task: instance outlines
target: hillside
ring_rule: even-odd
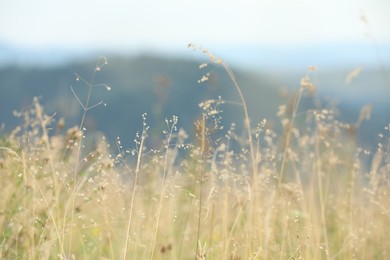
[[[131,140],[135,133],[141,126],[141,114],[148,113],[148,123],[155,127],[163,124],[165,117],[176,114],[179,118],[179,124],[187,129],[192,129],[192,124],[199,115],[200,111],[198,105],[203,100],[221,97],[226,100],[237,102],[238,98],[231,83],[223,69],[210,66],[202,70],[198,69],[200,61],[182,60],[173,60],[144,56],[133,58],[108,58],[110,63],[101,70],[96,76],[95,83],[105,83],[112,88],[108,93],[104,88],[96,88],[93,92],[93,103],[103,100],[106,105],[88,111],[88,129],[103,131],[112,140],[118,136],[122,138]],[[86,98],[85,87],[81,81],[76,81],[75,72],[89,82],[94,70],[96,61],[75,63],[53,68],[30,68],[8,67],[0,70],[0,85],[3,91],[0,97],[0,114],[1,122],[5,122],[7,129],[17,124],[16,118],[12,115],[12,111],[24,109],[30,105],[34,96],[41,96],[41,101],[48,113],[57,113],[56,118],[64,117],[68,125],[78,124],[80,119],[82,110],[71,91],[71,85],[81,98]],[[260,75],[255,75],[237,71],[237,77],[244,91],[248,96],[251,111],[257,121],[265,117],[275,116],[278,105],[278,94],[271,81]],[[221,108],[225,111],[225,124],[242,121],[235,105],[225,105]],[[212,71],[209,81],[199,84],[198,80],[208,71]]]
[[[109,64],[96,74],[95,83],[104,83],[112,88],[108,92],[104,87],[93,89],[92,102],[103,101],[107,106],[100,106],[88,111],[87,126],[90,131],[100,130],[112,141],[119,137],[130,142],[141,127],[141,115],[146,112],[148,124],[152,126],[154,134],[158,137],[165,118],[176,114],[179,118],[179,126],[191,132],[193,124],[200,114],[198,104],[202,101],[219,97],[231,103],[239,102],[239,98],[231,82],[223,68],[210,65],[202,69],[198,69],[202,61],[186,59],[171,59],[144,55],[133,57],[108,57]],[[96,60],[70,63],[50,67],[10,66],[0,68],[0,122],[5,124],[5,133],[21,122],[12,113],[28,108],[34,96],[38,96],[49,114],[56,114],[55,119],[65,118],[67,128],[79,124],[82,110],[71,90],[71,85],[81,98],[86,98],[86,89],[82,82],[76,80],[76,73],[88,82],[91,78],[96,64]],[[381,73],[377,70],[364,71],[351,85],[346,85],[344,79],[349,70],[316,71],[312,78],[319,89],[317,98],[307,97],[301,104],[302,111],[317,104],[324,108],[329,108],[336,104],[342,120],[352,123],[357,120],[361,107],[367,104],[373,105],[373,115],[369,124],[363,123],[358,131],[359,143],[372,148],[376,146],[377,136],[389,120],[387,111],[390,107],[384,94],[374,93],[385,93]],[[233,68],[248,104],[253,123],[265,118],[275,127],[279,127],[280,123],[276,115],[279,105],[288,102],[289,96],[281,97],[278,90],[285,86],[290,91],[296,91],[302,74],[296,72],[280,71],[249,72]],[[223,104],[221,108],[224,113],[222,125],[229,126],[232,121],[236,123],[239,129],[242,125],[242,111],[233,104]],[[209,81],[198,83],[202,76],[210,71]],[[364,94],[368,88],[371,92]]]

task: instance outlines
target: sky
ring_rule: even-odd
[[[13,47],[43,50],[47,49],[88,50],[101,49],[119,52],[133,52],[146,50],[184,52],[188,43],[194,43],[215,50],[221,49],[227,52],[245,48],[251,49],[266,46],[310,46],[318,44],[364,43],[373,39],[378,44],[390,44],[390,0],[384,0],[196,0],[114,0],[108,1],[86,0],[0,0],[0,44]]]
[[[196,42],[205,45],[216,45],[223,44],[236,45],[277,44],[303,44],[327,41],[360,41],[368,30],[359,18],[363,13],[369,22],[372,32],[379,41],[390,41],[390,1],[386,0],[328,0],[324,1],[314,0],[259,0],[255,1],[243,0],[160,0],[148,0],[144,1],[124,0],[99,1],[93,0],[68,0],[64,1],[42,0],[1,0],[0,8],[0,40],[17,45],[39,47],[79,47],[96,46],[125,49],[148,46],[153,47],[178,47],[190,42]]]
[[[213,53],[222,58],[232,67],[240,66],[280,77],[281,67],[286,75],[294,70],[300,75],[306,73],[307,67],[313,65],[319,67],[319,72],[339,67],[347,71],[362,67],[364,72],[373,68],[380,72],[378,78],[382,79],[388,73],[390,66],[390,0],[108,0],[0,0],[0,67],[8,64],[29,65],[54,65],[77,59],[95,59],[101,55],[120,54],[155,53],[199,58],[201,54],[188,51],[187,44],[192,43],[210,49]],[[371,82],[369,88],[364,87],[364,95],[373,88]],[[388,93],[387,86],[379,86],[387,90],[378,93]],[[331,86],[338,88],[337,82]],[[342,75],[340,83],[344,83]]]

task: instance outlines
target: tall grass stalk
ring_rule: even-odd
[[[199,245],[201,245],[200,236],[201,226],[201,222],[203,202],[203,186],[205,170],[206,150],[207,137],[206,128],[206,114],[202,112],[202,117],[199,123],[200,127],[200,164],[199,180],[198,178],[199,184],[199,202],[198,213],[197,232],[196,241],[195,260],[199,259],[203,259],[204,257],[200,251]]]
[[[61,188],[58,182],[58,174],[55,169],[54,162],[53,153],[48,132],[47,126],[53,118],[55,116],[49,117],[44,115],[42,106],[39,103],[37,98],[34,98],[34,106],[38,122],[40,122],[40,126],[42,131],[42,140],[45,145],[48,154],[47,154],[51,172],[51,176],[53,183],[52,196],[54,197],[55,205],[59,205],[61,203],[59,197],[59,192],[58,192]],[[50,214],[56,234],[61,250],[61,254],[65,254],[64,245],[64,238],[60,236],[60,231],[58,227],[60,222],[60,218],[59,214],[58,207],[55,207],[55,211],[53,213],[53,207],[50,205],[48,200],[39,185],[35,186],[37,187],[49,210],[50,210]],[[26,152],[22,152],[22,156],[23,170],[24,176],[27,176],[27,171],[25,153]]]
[[[133,187],[131,198],[129,213],[126,232],[125,241],[125,243],[123,249],[123,260],[127,259],[128,245],[130,238],[131,224],[133,216],[133,210],[135,201],[139,175],[142,157],[142,155],[144,147],[144,143],[147,136],[147,131],[148,127],[146,126],[145,117],[146,116],[144,113],[143,118],[143,128],[139,147],[138,152],[136,166],[134,174]],[[129,166],[125,160],[121,160],[124,162],[126,168],[131,172]]]
[[[291,139],[291,135],[294,127],[298,109],[300,101],[301,101],[302,95],[305,89],[301,86],[298,91],[298,93],[294,102],[293,112],[287,128],[286,133],[283,149],[283,154],[280,168],[279,177],[279,191],[283,190],[281,188],[285,171],[286,164],[288,159],[288,150],[290,145]]]
[[[318,183],[318,187],[320,206],[321,223],[324,242],[325,251],[326,259],[329,259],[329,245],[327,232],[326,213],[326,205],[324,196],[323,183],[322,178],[323,180],[322,163],[322,155],[320,151],[320,144],[319,135],[316,135],[315,142],[315,156],[316,154],[315,163],[315,171],[317,176],[316,176]]]
[[[156,221],[153,239],[152,242],[151,250],[150,255],[150,259],[153,259],[155,250],[158,233],[160,222],[162,203],[163,205],[163,199],[165,195],[165,190],[166,186],[165,186],[168,173],[168,162],[171,143],[174,132],[177,131],[177,127],[178,119],[175,115],[170,120],[166,119],[165,121],[168,128],[164,131],[167,137],[165,147],[164,163],[162,177],[161,181],[160,194],[158,206],[156,214]]]
[[[101,87],[105,87],[108,91],[111,88],[105,84],[95,84],[95,79],[97,72],[100,72],[103,67],[108,64],[106,57],[100,57],[97,62],[93,71],[91,78],[89,82],[82,77],[76,73],[76,80],[81,81],[88,90],[87,96],[84,104],[75,91],[72,86],[70,88],[74,96],[82,108],[83,112],[81,120],[79,126],[79,130],[78,135],[76,141],[77,147],[75,159],[75,163],[73,173],[73,186],[71,194],[65,209],[64,215],[63,219],[66,220],[70,213],[70,225],[73,226],[74,221],[75,197],[77,193],[77,190],[81,188],[86,179],[86,176],[82,181],[78,181],[79,168],[81,160],[81,156],[83,145],[83,140],[85,137],[85,126],[84,126],[86,117],[89,110],[103,104],[102,100],[96,103],[91,105],[92,92],[94,88]],[[72,246],[72,236],[73,232],[69,232],[69,244],[68,255],[71,256]],[[66,229],[65,224],[69,224],[65,221],[64,220],[63,232],[63,237],[65,237],[65,231]]]
[[[250,117],[246,101],[240,86],[237,81],[235,75],[229,66],[220,58],[216,58],[209,50],[201,48],[197,48],[194,44],[189,44],[188,47],[194,50],[198,49],[202,52],[209,56],[210,61],[214,63],[223,67],[231,81],[239,97],[244,114],[244,127],[246,131],[247,135],[247,141],[249,146],[249,150],[251,166],[251,190],[250,194],[254,196],[249,199],[252,203],[250,208],[251,208],[250,218],[249,221],[250,225],[257,226],[256,222],[256,218],[257,198],[258,191],[257,193],[258,164],[257,160],[258,156],[254,147],[253,137]],[[252,246],[252,242],[254,235],[252,231],[251,233],[249,245],[251,249],[249,250],[253,252]],[[207,76],[204,76],[201,81],[207,80]]]

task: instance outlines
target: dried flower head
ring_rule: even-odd
[[[349,84],[351,83],[353,79],[360,75],[361,71],[362,71],[362,67],[360,66],[356,68],[349,72],[346,77],[345,80],[346,83]]]
[[[309,76],[306,76],[301,79],[301,87],[308,90],[310,92],[315,92],[316,88],[314,84],[311,81]]]

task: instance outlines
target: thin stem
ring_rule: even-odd
[[[247,104],[240,87],[237,81],[233,72],[228,65],[224,62],[222,62],[222,65],[226,71],[229,77],[233,83],[240,98],[244,112],[245,122],[244,124],[247,131],[249,146],[251,159],[252,177],[252,181],[251,186],[252,192],[250,193],[253,198],[249,199],[252,201],[251,206],[251,213],[249,219],[251,225],[256,226],[256,221],[255,210],[254,210],[257,206],[256,192],[257,180],[257,156],[254,147],[250,122],[250,118],[247,106]],[[249,246],[251,252],[252,250],[252,245],[253,235],[251,231]]]
[[[324,240],[325,248],[326,259],[329,259],[329,245],[327,231],[327,226],[325,208],[324,194],[322,180],[322,171],[321,173],[322,168],[321,157],[320,146],[320,142],[319,137],[317,132],[315,147],[316,159],[315,166],[317,174],[318,188],[320,204],[321,216]]]
[[[137,188],[138,180],[139,173],[140,169],[142,154],[144,143],[146,136],[146,130],[144,127],[143,132],[141,137],[140,146],[138,152],[136,168],[135,171],[134,182],[131,201],[130,206],[128,222],[127,224],[126,237],[123,255],[123,259],[125,260],[127,255],[128,245],[129,240],[130,238],[130,234],[132,217],[135,198]],[[126,162],[125,165],[129,170],[129,168]]]
[[[198,255],[199,246],[200,240],[201,218],[202,208],[203,180],[205,169],[206,146],[206,141],[207,143],[206,136],[206,116],[203,112],[202,116],[201,125],[201,168],[200,177],[199,182],[200,180],[199,202],[197,232],[196,246],[195,255],[195,260],[197,259]]]
[[[157,214],[156,225],[154,234],[154,238],[152,244],[150,255],[150,259],[153,259],[157,238],[158,232],[161,213],[162,203],[163,198],[165,194],[165,188],[164,188],[167,176],[168,160],[169,149],[174,129],[175,131],[176,125],[176,120],[174,117],[173,122],[173,123],[169,128],[168,120],[166,120],[169,129],[167,143],[165,147],[166,148],[165,153],[164,164],[163,175],[161,183],[160,194],[158,209]]]
[[[290,146],[292,130],[294,126],[297,115],[297,113],[299,105],[302,95],[304,88],[300,87],[296,102],[294,108],[291,120],[287,130],[286,139],[285,141],[283,154],[281,166],[279,176],[279,188],[281,191],[281,186],[287,160],[288,150],[289,144]]]
[[[252,138],[252,132],[250,124],[250,118],[248,110],[246,101],[244,97],[240,87],[236,80],[235,76],[233,72],[228,65],[224,62],[222,62],[222,65],[226,71],[229,77],[232,81],[240,98],[243,107],[245,119],[245,127],[247,131],[249,145],[252,164],[252,168],[253,180],[257,179],[256,178],[257,172],[257,165],[256,160],[255,151]]]
[[[89,106],[92,94],[92,90],[94,86],[94,82],[96,74],[96,72],[101,70],[101,67],[108,63],[105,57],[101,57],[97,62],[89,83],[77,74],[76,73],[77,80],[82,80],[88,88],[88,92],[85,104],[83,104],[71,86],[71,89],[77,100],[83,108],[83,113],[82,118],[79,125],[79,136],[77,136],[77,143],[78,147],[76,156],[75,161],[73,176],[73,188],[71,193],[71,197],[66,206],[64,215],[64,219],[67,219],[67,215],[69,206],[71,210],[70,215],[70,222],[73,226],[74,218],[74,212],[75,200],[76,192],[78,188],[77,179],[82,146],[82,141],[84,137],[84,124],[87,112],[90,108]],[[69,250],[68,254],[70,255],[71,251],[72,239],[72,233],[70,233],[69,242]],[[65,226],[65,222],[64,220],[63,229],[64,233],[66,228]],[[103,60],[103,63],[100,61]]]

